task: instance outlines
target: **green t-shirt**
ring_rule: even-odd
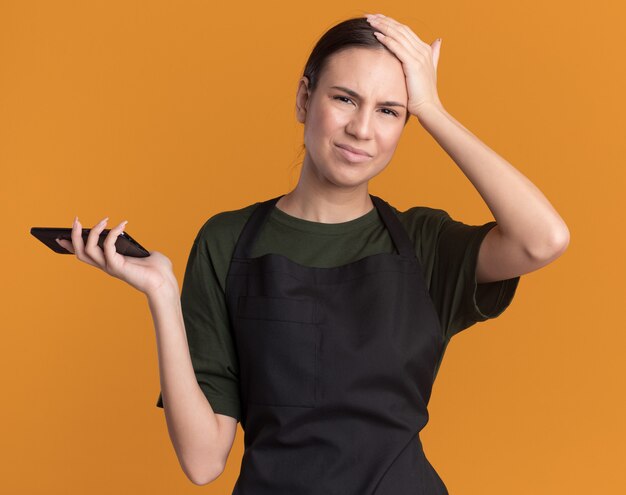
[[[230,326],[225,299],[225,281],[236,242],[247,220],[258,203],[236,210],[220,212],[208,219],[200,229],[195,239],[187,262],[181,294],[183,318],[193,366],[198,383],[215,413],[229,415],[240,421],[240,412],[238,359]],[[453,219],[443,210],[418,205],[402,212],[391,206],[413,243],[416,255],[422,266],[424,279],[440,319],[446,346],[452,336],[478,322],[497,317],[509,306],[518,285],[520,277],[500,281],[477,284],[475,278],[478,251],[483,238],[497,222],[491,221],[481,225],[468,225]],[[256,257],[269,253],[280,254],[304,266],[329,267],[343,265],[374,254],[396,252],[394,244],[376,208],[353,220],[332,224],[316,222],[293,217],[274,206],[249,255]],[[160,393],[156,406],[164,407]]]

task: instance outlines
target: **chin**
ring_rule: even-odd
[[[365,184],[377,174],[372,174],[370,170],[362,164],[355,164],[341,163],[325,174],[324,173],[325,179],[339,187],[348,187],[353,188]]]

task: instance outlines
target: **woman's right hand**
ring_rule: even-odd
[[[75,255],[79,260],[101,269],[108,274],[124,281],[147,295],[154,293],[160,289],[174,289],[178,292],[178,285],[169,258],[157,251],[149,251],[150,256],[141,258],[122,255],[116,251],[115,244],[117,238],[123,231],[127,221],[121,223],[110,230],[103,243],[103,250],[98,244],[100,233],[104,230],[108,217],[104,218],[90,230],[86,243],[83,242],[82,233],[82,227],[76,216],[71,233],[71,243],[67,240],[55,239],[60,245]]]

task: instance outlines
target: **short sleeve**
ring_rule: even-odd
[[[438,231],[434,241],[432,272],[430,291],[433,302],[439,314],[442,328],[447,339],[478,322],[497,317],[510,305],[519,283],[520,277],[485,283],[476,283],[476,272],[479,250],[485,235],[498,224],[494,220],[481,225],[469,225],[453,219],[443,210],[433,210],[439,213]]]
[[[205,236],[206,222],[194,240],[186,267],[181,295],[181,308],[194,372],[199,385],[215,413],[231,416],[240,421],[241,416],[239,395],[238,362],[229,322],[224,293],[218,279]],[[163,408],[162,394],[160,392],[156,406]]]

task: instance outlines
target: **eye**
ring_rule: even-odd
[[[335,100],[337,100],[345,102],[353,102],[350,98],[340,95],[332,97]],[[387,115],[391,115],[398,118],[399,114],[395,111],[387,108],[383,108],[384,112],[385,111],[390,113],[384,113]]]
[[[351,98],[349,98],[344,96],[335,96],[333,99],[337,100],[338,99],[342,101],[345,100],[349,101],[353,101],[349,99]],[[342,98],[343,100],[341,100]]]
[[[393,116],[398,117],[398,113],[397,112],[387,108],[382,109],[384,110],[388,110],[390,113],[387,115],[395,115]]]

